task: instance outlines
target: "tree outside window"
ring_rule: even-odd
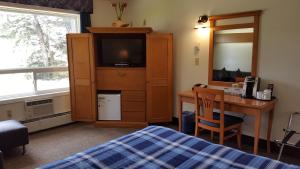
[[[8,10],[0,8],[0,44],[1,48],[0,57],[0,97],[22,93],[22,91],[30,93],[34,93],[45,90],[50,90],[62,88],[67,88],[69,85],[67,68],[63,71],[60,69],[56,70],[56,68],[68,67],[67,56],[66,34],[78,32],[79,28],[78,20],[80,15],[40,11],[41,12],[33,12],[26,10]],[[1,73],[1,70],[6,70],[7,73]],[[12,70],[11,74],[7,70]],[[22,86],[22,82],[27,85]],[[20,72],[20,70],[24,70],[24,72]],[[32,72],[28,72],[28,70],[32,70]]]

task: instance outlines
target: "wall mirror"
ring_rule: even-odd
[[[210,26],[211,30],[210,35],[209,63],[209,77],[208,81],[210,85],[227,86],[231,86],[232,83],[240,82],[243,81],[246,76],[256,76],[257,63],[258,45],[259,22],[261,11],[250,11],[252,12],[247,12],[231,14],[212,16],[210,18]]]

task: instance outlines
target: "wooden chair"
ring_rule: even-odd
[[[219,133],[219,144],[224,144],[224,140],[226,140],[236,135],[237,137],[238,148],[241,148],[241,128],[243,120],[242,118],[224,114],[224,91],[222,90],[210,89],[198,87],[195,87],[193,91],[194,95],[196,115],[195,118],[195,136],[198,136],[200,133],[200,128],[210,130],[211,132],[211,139],[213,139],[214,132]],[[220,113],[213,112],[215,104],[218,108],[219,106]],[[225,131],[234,131],[230,134],[225,137]],[[202,113],[201,111],[202,108]]]

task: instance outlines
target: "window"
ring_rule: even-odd
[[[67,55],[66,34],[79,32],[80,20],[79,14],[61,13],[48,11],[32,10],[18,8],[4,7],[0,7],[0,85],[0,99],[24,96],[38,95],[44,93],[49,93],[69,90],[69,84]]]

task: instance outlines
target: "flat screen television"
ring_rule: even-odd
[[[100,34],[96,36],[97,49],[96,53],[97,57],[97,66],[102,67],[145,67],[146,61],[146,41],[145,34]]]

